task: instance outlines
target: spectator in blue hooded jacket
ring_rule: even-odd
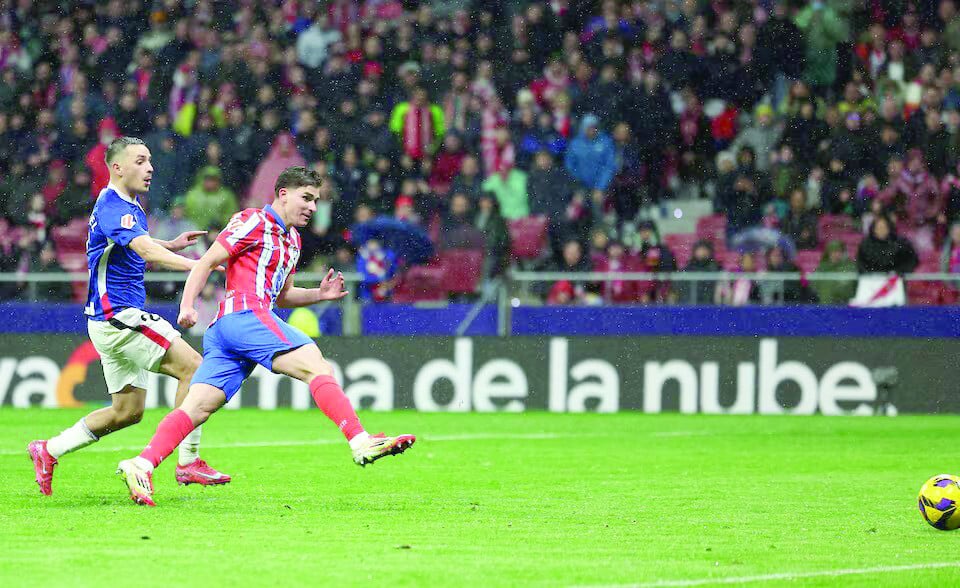
[[[599,130],[599,119],[593,115],[586,115],[583,119],[579,134],[570,143],[566,153],[565,162],[566,167],[576,179],[592,191],[593,201],[599,205],[603,203],[604,195],[616,171],[616,153],[613,141],[609,135]]]

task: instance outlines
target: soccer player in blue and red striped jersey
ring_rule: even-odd
[[[294,288],[292,275],[300,255],[301,240],[296,228],[306,226],[315,212],[321,178],[314,172],[300,166],[284,169],[275,183],[275,201],[263,209],[248,209],[236,214],[189,275],[181,301],[179,324],[186,329],[198,322],[195,301],[214,267],[227,263],[227,293],[216,318],[204,335],[203,362],[194,376],[184,403],[161,421],[152,439],[138,457],[119,462],[118,469],[136,503],[153,506],[152,472],[194,428],[199,426],[234,396],[258,363],[273,372],[287,375],[307,384],[318,407],[338,426],[350,445],[355,463],[362,466],[388,455],[400,454],[415,442],[414,435],[368,435],[316,344],[303,333],[286,323],[273,311],[273,307],[305,307],[324,300],[337,300],[345,296],[343,276],[330,270],[317,289]]]

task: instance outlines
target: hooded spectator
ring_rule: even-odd
[[[826,245],[815,273],[811,275],[811,285],[816,293],[820,304],[833,305],[846,305],[855,295],[857,284],[856,280],[839,281],[835,280],[817,280],[817,273],[854,273],[858,270],[856,263],[848,257],[846,248],[843,242],[839,240],[833,240]]]
[[[223,186],[221,172],[217,167],[208,166],[201,169],[193,186],[185,195],[185,209],[186,217],[197,226],[203,228],[214,227],[218,229],[225,227],[231,217],[239,210],[236,195],[228,188]]]
[[[765,103],[757,107],[754,120],[752,125],[741,131],[730,147],[735,153],[745,146],[749,146],[754,152],[756,169],[762,172],[767,172],[771,165],[773,153],[782,133],[782,129],[775,121],[773,108]]]
[[[306,162],[296,149],[292,135],[285,132],[277,135],[273,142],[267,157],[258,167],[249,189],[248,196],[248,204],[255,206],[261,206],[272,201],[274,197],[274,190],[277,177],[285,169],[292,166],[305,166]]]
[[[797,14],[794,23],[805,35],[806,45],[804,77],[806,81],[816,88],[830,88],[836,80],[838,56],[837,43],[849,40],[849,31],[847,23],[832,7],[830,2],[815,0]]]
[[[613,142],[607,134],[599,129],[599,121],[597,117],[592,115],[588,115],[583,118],[579,133],[570,143],[565,158],[565,165],[575,179],[593,192],[594,201],[602,200],[602,195],[606,191],[616,172],[616,153]]]

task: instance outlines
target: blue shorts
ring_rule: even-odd
[[[191,384],[201,383],[208,384],[223,390],[228,401],[238,392],[243,382],[258,364],[272,371],[273,360],[276,356],[313,343],[312,339],[277,316],[274,312],[247,310],[228,314],[218,320],[206,331],[203,341],[203,361],[193,377]]]

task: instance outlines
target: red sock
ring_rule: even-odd
[[[185,412],[177,408],[163,418],[158,426],[155,434],[139,456],[151,462],[155,468],[172,452],[195,427],[190,418]]]
[[[317,406],[337,425],[348,441],[364,430],[349,400],[334,377],[321,375],[314,378],[310,383],[309,388]]]

